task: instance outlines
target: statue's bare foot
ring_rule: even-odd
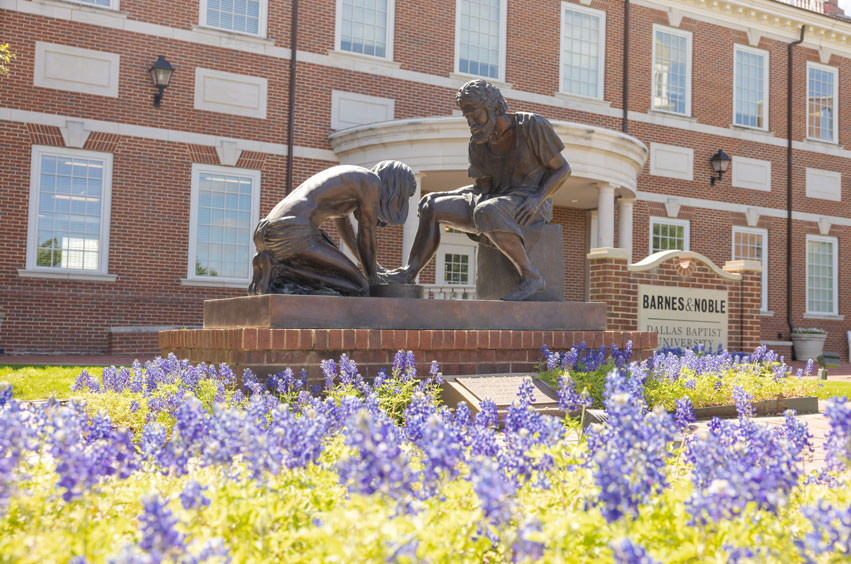
[[[409,284],[413,283],[413,278],[405,267],[400,267],[392,270],[387,270],[380,274],[379,278],[382,284]]]
[[[513,291],[502,298],[503,301],[522,301],[528,298],[538,291],[542,290],[546,287],[546,283],[544,279],[540,277],[532,278],[528,278],[522,279],[518,288]]]

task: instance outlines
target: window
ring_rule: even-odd
[[[65,272],[84,274],[106,274],[108,265],[108,245],[112,155],[86,151],[34,146],[32,157],[27,271]]]
[[[560,83],[562,92],[582,96],[601,99],[603,95],[603,89],[605,38],[605,12],[571,4],[564,2],[562,12],[561,65]]]
[[[691,63],[692,37],[690,33],[654,25],[652,90],[653,94],[653,109],[685,115],[691,115]]]
[[[740,45],[736,45],[734,49],[734,125],[763,129],[767,129],[768,85],[769,60],[767,51],[752,48]]]
[[[200,0],[200,21],[206,26],[233,32],[265,37],[266,33],[266,25],[268,0]]]
[[[458,0],[456,11],[456,71],[461,73],[499,80],[504,80],[506,23],[506,0]]]
[[[767,252],[767,231],[764,229],[733,226],[733,239],[732,260],[747,260],[759,262],[762,266],[761,297],[761,311],[768,311],[767,300],[768,269]]]
[[[255,252],[252,239],[253,231],[259,220],[260,171],[217,166],[193,164],[192,173],[188,279],[246,283],[250,277],[252,259]]]
[[[74,3],[88,5],[112,9],[117,11],[119,8],[119,0],[65,0]]]
[[[337,0],[337,27],[336,50],[343,51],[392,60],[392,42],[394,23],[394,0]]]
[[[814,314],[838,315],[837,298],[837,265],[836,238],[812,235],[806,235],[807,249],[806,287],[807,301],[807,313]]]
[[[441,243],[436,254],[436,285],[445,285],[475,286],[476,253],[477,244],[468,238],[466,234],[442,225],[444,231],[441,235]]]
[[[650,217],[650,254],[661,251],[672,250],[689,250],[689,221],[667,218]]]
[[[808,71],[807,78],[807,136],[812,139],[833,142],[837,142],[836,136],[837,124],[837,69],[810,62],[807,66]]]

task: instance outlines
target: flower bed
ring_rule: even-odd
[[[0,393],[0,550],[3,560],[27,562],[254,562],[395,562],[606,561],[629,562],[674,561],[839,561],[848,558],[851,476],[847,466],[851,436],[851,404],[834,399],[827,413],[831,423],[826,470],[805,473],[810,437],[805,425],[789,414],[783,427],[758,426],[748,415],[749,397],[737,392],[742,415],[736,421],[713,421],[708,432],[683,440],[680,431],[690,418],[685,405],[674,418],[659,407],[648,410],[644,401],[649,370],[628,364],[603,376],[608,422],[590,427],[576,443],[579,424],[539,415],[530,407],[530,382],[522,388],[498,431],[494,406],[489,404],[473,419],[463,406],[453,409],[435,404],[439,372],[417,379],[412,358],[400,353],[389,375],[365,383],[347,358],[325,363],[326,393],[304,389],[306,381],[286,371],[263,385],[246,373],[242,387],[227,366],[191,366],[172,357],[122,370],[107,369],[101,378],[80,374],[71,403],[21,404],[7,385]],[[567,380],[560,392],[565,409],[585,400]],[[752,370],[772,370],[761,358]]]

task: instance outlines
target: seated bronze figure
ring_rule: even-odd
[[[285,197],[258,225],[254,233],[254,242],[257,252],[253,260],[253,278],[249,286],[249,294],[285,293],[294,294],[333,294],[355,296],[369,295],[369,285],[380,283],[383,272],[376,259],[376,228],[388,224],[403,224],[407,216],[410,198],[414,193],[417,184],[413,172],[406,164],[396,161],[382,161],[371,169],[346,165],[332,167],[311,177]],[[347,257],[319,227],[327,219],[333,219],[341,240],[360,263],[360,268]],[[353,214],[357,222],[357,237],[348,215]]]
[[[388,273],[387,281],[398,283],[411,283],[434,255],[440,242],[441,223],[467,233],[473,238],[495,246],[509,259],[520,274],[520,286],[501,299],[517,301],[526,299],[546,286],[546,282],[530,261],[525,247],[524,227],[548,223],[552,217],[552,197],[570,174],[570,167],[561,154],[564,145],[547,120],[539,115],[521,112],[507,113],[507,104],[498,89],[485,80],[472,80],[460,88],[456,101],[467,121],[472,133],[469,145],[469,174],[475,184],[451,191],[430,193],[421,199],[419,205],[419,225],[407,266]]]

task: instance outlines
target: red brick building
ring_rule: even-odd
[[[584,301],[589,294],[587,252],[597,247],[621,247],[636,261],[656,251],[677,248],[699,252],[718,264],[737,259],[759,260],[764,265],[761,338],[773,348],[787,348],[791,327],[820,327],[828,332],[827,348],[847,356],[851,229],[851,198],[842,194],[850,179],[851,99],[837,94],[851,88],[851,21],[820,1],[726,0],[427,0],[314,0],[299,2],[295,35],[293,0],[0,0],[0,43],[10,43],[17,57],[0,83],[0,173],[3,204],[0,213],[0,347],[7,352],[118,352],[152,345],[158,328],[200,326],[203,299],[243,295],[248,281],[253,227],[288,190],[316,172],[338,163],[369,165],[386,157],[405,161],[416,170],[422,193],[466,185],[468,127],[454,105],[455,90],[468,79],[483,76],[501,88],[512,110],[537,112],[549,118],[564,141],[574,174],[556,198],[555,220],[564,227],[565,298]],[[476,246],[463,236],[447,232],[435,262],[420,277],[434,295],[474,296]],[[413,213],[407,225],[379,230],[381,264],[399,266],[417,224]],[[152,103],[156,91],[148,71],[161,54],[176,68],[159,108]],[[732,157],[731,170],[712,185],[710,159],[720,149]]]

